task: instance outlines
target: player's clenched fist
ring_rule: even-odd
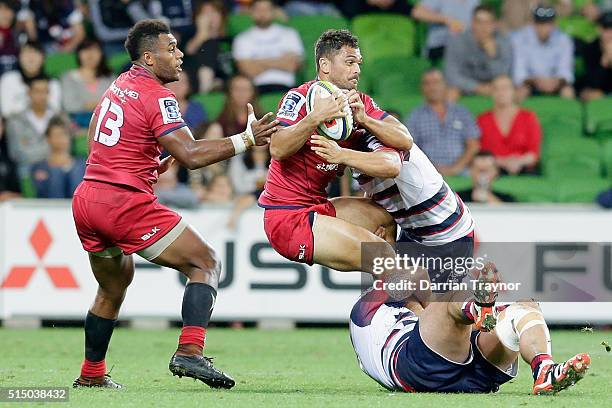
[[[321,88],[315,90],[314,104],[312,112],[320,123],[326,122],[336,118],[345,117],[347,113],[343,110],[346,103],[346,96],[341,92],[336,91],[330,96],[325,97],[321,95]]]
[[[262,118],[258,120],[256,119],[252,105],[247,103],[248,115],[248,123],[246,132],[249,137],[250,145],[254,144],[258,146],[269,144],[271,136],[277,131],[278,120],[269,121],[274,115],[270,112],[266,113]]]
[[[353,117],[356,123],[363,123],[366,119],[365,106],[359,95],[356,90],[353,89],[345,93],[347,98],[348,98],[348,102],[353,114]]]

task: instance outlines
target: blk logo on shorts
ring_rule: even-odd
[[[306,246],[305,244],[300,244],[299,251],[298,259],[301,260],[303,260],[305,256]]]
[[[158,232],[161,230],[157,227],[153,227],[151,231],[151,232],[145,234],[140,238],[144,241],[145,241],[149,240],[152,237]]]

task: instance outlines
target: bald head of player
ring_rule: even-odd
[[[164,22],[160,20],[149,19],[140,21],[131,28],[127,36],[125,43],[125,47],[133,63],[146,69],[150,72],[163,84],[179,80],[181,70],[182,59],[184,55],[178,48],[176,39],[170,30],[170,27]]]
[[[349,30],[326,30],[319,38],[315,46],[315,52],[317,68],[317,73],[320,80],[328,81],[342,89],[356,89],[360,75],[360,66],[362,59],[358,44],[358,40]]]

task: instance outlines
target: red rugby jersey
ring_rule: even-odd
[[[142,67],[132,66],[130,70],[120,75],[105,92],[95,111],[97,121],[91,146],[84,179],[128,186],[153,194],[152,185],[158,181],[157,169],[160,162],[159,158],[162,150],[157,138],[165,135],[186,125],[182,118],[174,93],[157,81],[155,77]]]
[[[295,208],[320,204],[327,200],[326,187],[338,174],[344,172],[344,166],[328,163],[311,150],[311,143],[308,139],[303,147],[290,157],[283,160],[272,159],[268,173],[264,190],[259,199],[259,206],[266,208]],[[277,117],[282,126],[290,126],[296,124],[306,116],[306,97],[309,87],[317,81],[311,81],[289,91],[280,102]],[[363,93],[358,92],[365,106],[365,111],[368,116],[382,121],[388,114],[379,108],[369,96]],[[363,140],[363,129],[357,128],[351,134],[348,139],[338,143],[343,147],[356,148]],[[387,148],[381,145],[381,149]]]

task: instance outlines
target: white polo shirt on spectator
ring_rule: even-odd
[[[516,85],[520,85],[527,79],[538,77],[548,77],[561,78],[570,84],[574,82],[574,46],[570,37],[556,28],[551,34],[546,42],[541,42],[538,37],[533,26],[531,25],[513,33],[511,37],[514,51],[513,70],[513,80]]]
[[[257,27],[253,27],[238,35],[234,40],[232,53],[235,60],[247,60],[270,59],[279,58],[288,54],[295,54],[303,57],[304,49],[299,34],[294,29],[277,24],[272,24],[264,29]],[[256,86],[269,85],[283,85],[292,88],[295,84],[295,73],[276,69],[271,69],[263,72],[254,78],[254,82]]]

